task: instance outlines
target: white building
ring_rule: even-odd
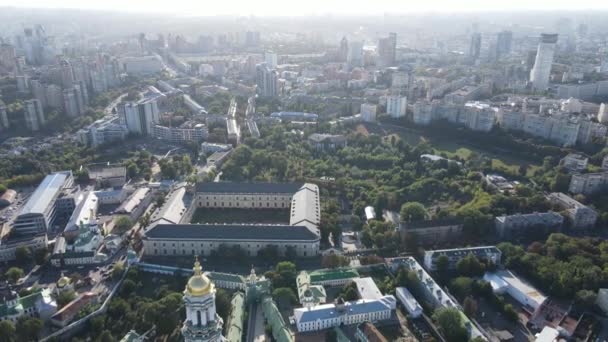
[[[604,103],[602,103],[598,112],[597,117],[598,121],[603,124],[607,124],[608,122],[608,106]]]
[[[276,69],[278,64],[278,56],[277,54],[272,52],[266,51],[264,54],[264,62],[272,69]]]
[[[154,125],[159,123],[160,120],[159,115],[159,111],[157,103],[155,99],[145,99],[136,103],[130,102],[124,105],[124,111],[125,121],[129,132],[132,133],[146,136],[149,135],[153,135],[154,131]]]
[[[549,85],[551,69],[558,36],[557,34],[542,34],[538,47],[534,65],[530,72],[530,81],[532,84],[534,90],[539,91],[545,91]]]
[[[421,316],[423,312],[422,308],[418,302],[408,290],[404,287],[396,287],[395,291],[397,299],[400,301],[412,319],[413,318],[417,318]]]
[[[499,216],[495,218],[495,225],[498,236],[505,239],[516,237],[520,237],[526,234],[539,232],[542,233],[547,233],[556,231],[561,228],[563,221],[563,217],[557,213],[551,211],[543,213],[517,214],[505,216]]]
[[[365,104],[361,104],[360,110],[361,116],[363,121],[368,122],[375,122],[376,120],[377,107],[376,105],[364,103]]]
[[[130,57],[121,58],[120,62],[121,68],[125,73],[140,75],[151,74],[156,73],[161,71],[165,68],[161,59],[157,54],[152,56]]]
[[[208,130],[206,125],[200,123],[193,126],[187,127],[169,127],[158,125],[154,125],[153,130],[152,136],[158,139],[177,143],[182,142],[200,142],[208,137]]]
[[[333,304],[324,304],[312,307],[294,309],[294,313],[293,320],[296,326],[297,332],[305,332],[322,330],[343,325],[354,325],[368,321],[371,322],[377,322],[390,319],[392,314],[396,307],[396,298],[390,294],[379,299],[364,299],[348,302],[344,302]]]
[[[608,172],[604,171],[604,172],[581,174],[576,174],[572,175],[569,186],[569,192],[573,194],[582,194],[587,195],[592,194],[599,191],[608,184]]]
[[[126,125],[120,123],[120,118],[117,116],[113,116],[109,118],[100,119],[88,126],[78,131],[78,139],[82,144],[94,147],[113,142],[124,140],[129,132]]]
[[[533,317],[540,311],[540,309],[547,299],[542,293],[531,285],[508,270],[500,270],[493,273],[486,273],[483,278],[492,285],[494,284],[500,287],[492,289],[498,293],[507,293],[521,304],[531,313]]]
[[[419,101],[414,104],[413,113],[413,122],[418,125],[429,125],[433,120],[433,116],[434,108],[433,103],[429,102]]]
[[[578,229],[585,228],[590,228],[594,227],[598,217],[597,212],[563,193],[550,193],[547,197],[551,204],[557,205],[560,209],[564,211],[565,215],[569,218],[571,226]]]
[[[25,123],[27,128],[33,131],[39,131],[41,127],[45,126],[46,120],[43,109],[42,103],[37,99],[34,99],[25,101],[24,106]]]
[[[400,118],[406,116],[407,106],[407,98],[404,96],[389,96],[387,99],[387,113],[391,115],[391,117],[396,118]]]
[[[203,272],[200,264],[197,259],[193,268],[194,274],[188,281],[185,289],[183,298],[186,309],[186,316],[181,331],[183,337],[186,342],[223,342],[224,340],[222,333],[223,320],[216,312],[215,300],[216,292],[215,286]]]
[[[564,157],[561,161],[561,165],[568,170],[574,172],[580,172],[586,169],[588,162],[588,158],[581,154],[577,153],[571,153]]]
[[[600,288],[598,291],[597,296],[596,303],[601,310],[605,313],[608,313],[608,289],[606,288]]]
[[[11,261],[16,259],[16,255],[15,253],[18,248],[28,248],[33,251],[39,250],[47,247],[48,243],[47,234],[45,233],[40,233],[33,236],[17,237],[0,240],[0,262],[4,262]]]
[[[494,125],[496,118],[496,112],[499,110],[490,106],[490,105],[477,102],[467,102],[465,105],[465,110],[464,112],[466,116],[465,126],[470,129],[476,131],[487,132],[491,131]]]
[[[438,268],[436,264],[439,257],[444,256],[448,258],[448,269],[456,269],[457,263],[468,255],[472,255],[481,260],[486,260],[491,262],[496,265],[500,265],[502,253],[496,246],[481,246],[479,247],[473,247],[449,249],[437,250],[431,250],[425,251],[424,260],[424,265],[427,270],[434,271]]]

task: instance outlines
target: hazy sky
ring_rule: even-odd
[[[36,7],[41,8],[70,8],[116,10],[134,12],[153,12],[185,14],[206,16],[211,15],[279,15],[284,16],[333,13],[347,15],[362,14],[404,13],[434,11],[451,12],[517,10],[567,10],[608,9],[608,0],[428,0],[300,0],[296,1],[276,0],[143,0],[0,0],[0,6]]]

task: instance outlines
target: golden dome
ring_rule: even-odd
[[[62,271],[61,276],[57,282],[57,287],[59,288],[63,288],[69,284],[71,283],[71,279],[63,274],[63,272]]]
[[[202,296],[207,294],[211,292],[213,288],[213,285],[207,277],[203,274],[201,265],[199,262],[197,256],[193,270],[194,272],[193,276],[189,280],[186,287],[186,291],[189,295],[194,296]]]

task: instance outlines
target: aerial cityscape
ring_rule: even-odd
[[[554,1],[498,3],[463,0],[461,4],[440,0],[417,4],[388,0],[361,3],[333,0],[293,4],[269,0],[208,3],[193,1],[0,1],[0,342],[43,341],[329,342],[608,341],[608,3]]]

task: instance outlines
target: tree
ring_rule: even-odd
[[[400,211],[400,216],[402,221],[414,221],[425,220],[427,213],[425,207],[421,203],[417,202],[408,202],[403,204]]]
[[[20,341],[37,341],[40,333],[43,327],[43,321],[38,318],[34,318],[23,316],[18,319],[16,326],[17,333]]]
[[[449,258],[445,255],[441,255],[437,258],[436,263],[436,271],[439,276],[440,274],[440,277],[444,277],[446,274],[448,270],[449,266]]]
[[[4,274],[7,278],[12,284],[16,284],[18,280],[24,276],[24,271],[20,268],[16,267],[12,267],[8,269],[8,271]]]
[[[225,321],[227,321],[230,313],[231,307],[231,301],[229,293],[223,289],[217,289],[215,301],[217,313]]]
[[[455,308],[438,308],[433,315],[433,318],[437,323],[441,330],[441,331],[448,342],[457,342],[466,341],[468,338],[468,334],[466,328],[464,328],[462,318],[459,310]]]
[[[115,221],[115,225],[114,226],[116,230],[117,228],[118,233],[123,233],[130,229],[133,225],[129,218],[125,216],[121,216]]]
[[[330,255],[323,256],[321,262],[321,266],[324,268],[334,268],[341,267],[349,265],[349,260],[345,257],[340,255],[334,254],[328,254]]]
[[[11,321],[7,320],[2,320],[4,321],[0,321],[0,342],[11,342],[15,341],[17,336],[15,327],[13,323]]]
[[[473,277],[478,276],[482,276],[485,271],[485,265],[480,262],[477,257],[472,254],[469,254],[462,259],[457,262],[456,266],[457,270],[460,275],[468,276]]]
[[[450,283],[449,289],[454,296],[461,300],[465,298],[471,294],[473,289],[473,279],[466,277],[458,277],[453,279]]]
[[[356,283],[352,282],[350,282],[344,286],[340,294],[341,297],[346,301],[351,301],[359,299],[358,292],[356,287]]]
[[[506,304],[503,308],[503,312],[506,318],[513,322],[517,322],[518,320],[518,315],[517,313],[511,304]]]
[[[34,259],[37,265],[42,265],[46,263],[48,259],[48,251],[47,247],[42,247],[44,248],[37,249],[34,253]]]
[[[32,259],[32,252],[30,248],[21,246],[16,248],[15,253],[16,260],[19,265],[26,265],[30,263]]]
[[[68,291],[64,291],[59,294],[56,299],[57,304],[58,308],[62,308],[63,307],[72,301],[76,298],[76,293],[72,290]]]
[[[124,271],[124,264],[121,262],[117,262],[113,267],[111,275],[113,279],[117,279],[121,277]]]
[[[105,330],[94,340],[97,342],[114,342],[115,340],[110,331],[109,330]]]
[[[0,195],[5,194],[3,193],[7,191],[7,187],[3,184],[0,183]]]
[[[577,307],[583,311],[591,310],[595,303],[597,298],[597,294],[593,291],[587,290],[580,290],[576,293],[575,298],[575,303]]]
[[[475,317],[477,313],[478,307],[477,301],[472,297],[471,296],[467,296],[464,301],[463,304],[464,313],[468,316],[471,317]]]
[[[273,299],[277,302],[278,306],[285,309],[289,308],[297,302],[296,296],[294,292],[291,288],[283,287],[275,289],[272,293]]]

